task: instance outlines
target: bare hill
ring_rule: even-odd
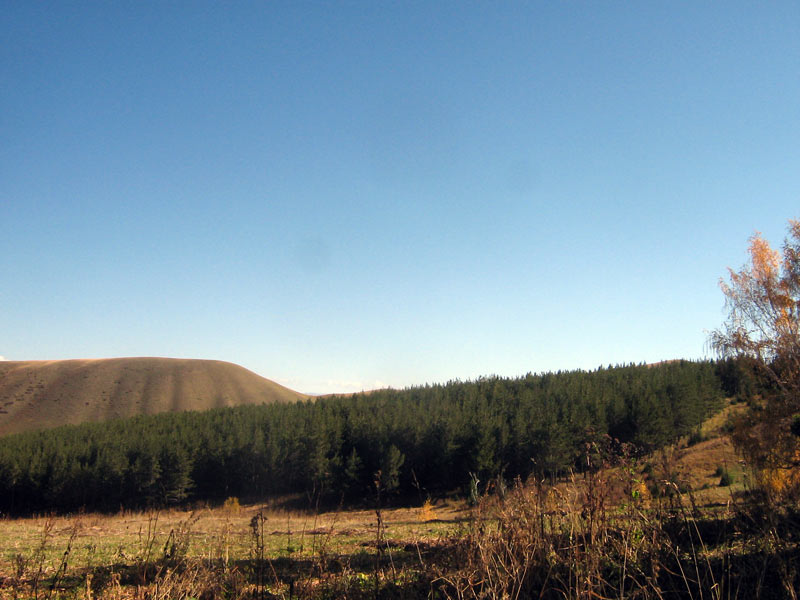
[[[160,358],[117,358],[46,361],[0,361],[0,435],[72,424],[145,414],[175,411],[198,410],[239,405],[294,401],[308,397],[260,376],[240,366],[222,361]]]

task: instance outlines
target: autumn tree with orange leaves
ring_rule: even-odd
[[[711,334],[711,346],[722,356],[746,358],[755,363],[761,375],[766,381],[768,390],[736,428],[733,437],[734,442],[754,471],[757,486],[773,498],[797,497],[800,490],[800,221],[790,221],[782,252],[774,250],[758,233],[751,238],[749,248],[750,262],[739,271],[729,270],[730,281],[721,281],[721,288],[726,297],[727,318],[722,327]]]

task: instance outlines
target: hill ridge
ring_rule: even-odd
[[[145,414],[207,409],[248,404],[298,401],[309,397],[247,370],[238,364],[220,360],[155,357],[124,357],[0,362],[0,435],[86,422],[94,422]]]

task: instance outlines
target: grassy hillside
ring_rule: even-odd
[[[253,404],[295,401],[306,397],[237,365],[221,361],[161,358],[116,358],[94,360],[16,361],[0,362],[0,435],[86,422],[94,422],[129,416]]]

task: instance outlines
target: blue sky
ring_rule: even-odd
[[[127,356],[211,358],[235,362],[300,391],[319,393],[554,370],[708,355],[706,336],[724,317],[719,277],[745,262],[747,239],[756,229],[779,245],[788,219],[800,217],[800,7],[798,3],[311,2],[171,3],[3,3],[0,37],[0,355],[10,360]]]

